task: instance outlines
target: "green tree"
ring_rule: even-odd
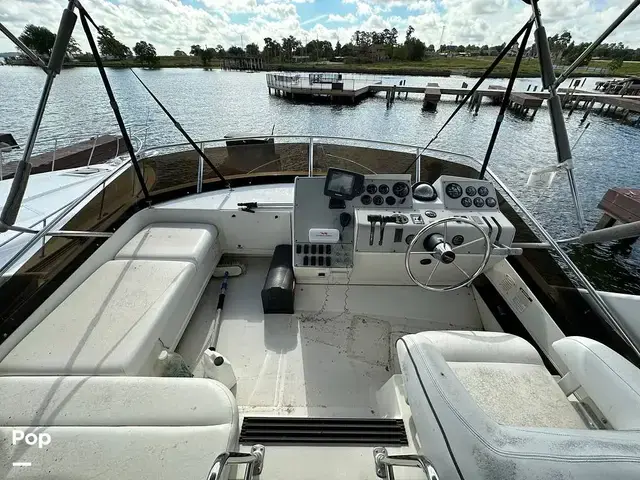
[[[195,56],[200,56],[203,50],[200,45],[192,45],[190,51],[190,55]]]
[[[420,39],[414,38],[409,38],[405,43],[407,54],[407,59],[411,61],[419,61],[423,59],[426,50],[426,46]]]
[[[245,52],[244,51],[241,47],[236,46],[232,46],[227,50],[227,54],[230,56],[239,57],[239,56],[243,56]]]
[[[265,46],[263,52],[268,59],[279,57],[281,53],[281,46],[278,41],[276,41],[269,37],[265,37],[264,40]]]
[[[110,29],[104,26],[100,26],[98,29],[99,36],[98,37],[98,44],[100,52],[103,56],[111,56],[121,60],[132,55],[130,48],[117,40]]]
[[[294,37],[295,36],[290,35],[290,36],[282,39],[282,50],[284,57],[286,61],[292,61],[292,57],[295,50],[302,46],[301,42]]]
[[[219,58],[223,58],[226,56],[226,52],[223,46],[219,44],[215,47],[214,52],[214,56],[216,56]]]
[[[341,51],[342,47],[339,40],[336,43],[335,49],[334,52],[336,56],[341,56]]]
[[[207,67],[212,59],[216,57],[216,49],[212,48],[208,48],[204,49],[200,49],[199,54],[199,56],[204,67]]]
[[[254,57],[259,56],[260,52],[259,46],[255,43],[250,43],[245,47],[245,51],[248,56],[250,56]]]
[[[412,35],[415,31],[414,26],[413,28],[410,24],[406,32],[405,43],[409,41],[412,37]]]
[[[76,40],[72,37],[71,36],[69,43],[67,47],[67,56],[71,56],[76,57],[82,54],[82,50],[80,49],[79,45]]]
[[[181,57],[188,56],[185,52],[179,49],[176,49],[173,54],[173,56],[177,57]]]
[[[38,54],[49,56],[54,44],[56,35],[45,27],[29,24],[25,26],[23,33],[18,37],[25,45]]]
[[[609,71],[614,72],[620,69],[623,65],[623,60],[620,58],[614,58],[608,65],[608,67]]]
[[[551,37],[548,37],[548,39],[550,50],[555,61],[561,59],[565,51],[569,45],[571,41],[571,32],[565,31],[559,35],[557,34]]]
[[[142,66],[154,66],[157,62],[157,56],[155,47],[150,43],[144,41],[140,41],[135,44],[133,51],[140,62]]]

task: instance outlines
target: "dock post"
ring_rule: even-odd
[[[629,109],[625,109],[622,114],[621,121],[621,122],[625,122],[630,112],[630,110]]]
[[[578,100],[571,102],[571,105],[568,115],[569,118],[571,116],[576,107],[579,102]]]
[[[539,86],[535,85],[533,91],[534,92],[536,92],[538,87]]]
[[[532,84],[529,84],[527,88],[527,91],[531,91],[530,90],[532,86]]]
[[[609,114],[610,110],[612,105],[610,104],[609,104],[607,109],[606,114]]]
[[[396,85],[394,84],[392,88],[391,101],[391,103],[393,103],[395,99],[396,95]]]
[[[478,113],[482,99],[482,98],[479,94],[478,97],[476,101],[474,116],[477,116],[478,114]]]
[[[600,109],[598,113],[598,114],[602,115],[605,105],[604,101],[603,103],[602,101]]]
[[[591,111],[595,103],[595,99],[593,99],[589,104],[580,122],[581,124],[585,122]]]
[[[538,109],[539,108],[535,108],[533,112],[531,118],[530,116],[530,121],[533,121],[537,113]]]

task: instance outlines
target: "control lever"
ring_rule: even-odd
[[[399,216],[393,215],[391,216],[381,216],[380,222],[381,224],[380,237],[378,245],[381,246],[383,245],[384,233],[386,224],[389,223],[400,223],[398,217]]]
[[[382,224],[382,217],[379,215],[368,215],[367,219],[370,223],[371,225],[369,243],[370,246],[373,246],[374,242],[375,230],[375,226],[376,222],[380,221],[381,222],[381,226],[383,229]]]

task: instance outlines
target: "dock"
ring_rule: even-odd
[[[395,85],[384,84],[380,81],[374,82],[347,78],[340,74],[281,75],[277,74],[267,74],[268,93],[291,99],[310,100],[317,98],[327,99],[331,102],[345,102],[354,104],[363,99],[381,92],[385,92],[388,108],[403,92],[405,100],[409,94],[421,95],[424,109],[435,109],[445,96],[454,96],[456,102],[467,95],[472,89],[464,82],[461,87],[443,87],[431,82],[425,86],[408,86],[402,81]],[[557,92],[561,95],[563,105],[570,110],[569,114],[578,109],[586,110],[583,120],[595,109],[599,113],[619,116],[621,121],[640,127],[640,95],[625,95],[578,90],[575,86],[571,88],[560,88]],[[509,109],[524,118],[534,119],[538,110],[549,97],[549,92],[532,90],[530,85],[528,91],[511,91]],[[499,85],[491,85],[486,88],[478,89],[469,101],[469,108],[476,116],[485,98],[495,105],[501,104],[506,88]]]
[[[598,208],[603,211],[603,215],[597,224],[595,230],[606,228],[619,224],[623,224],[640,221],[640,189],[632,188],[614,188],[608,190],[598,205]],[[620,241],[625,249],[629,250],[637,238],[633,238]]]

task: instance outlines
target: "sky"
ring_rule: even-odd
[[[110,28],[118,39],[131,47],[139,40],[151,42],[160,54],[172,54],[177,48],[188,52],[192,44],[213,47],[220,44],[227,48],[232,45],[245,46],[253,41],[262,48],[265,36],[280,40],[284,36],[293,35],[304,42],[316,39],[347,43],[356,30],[379,30],[396,27],[401,40],[409,24],[415,28],[415,35],[427,44],[440,45],[440,39],[447,44],[481,44],[496,45],[509,40],[530,15],[530,7],[520,0],[82,0],[83,4],[95,21]],[[630,0],[541,0],[541,9],[549,36],[569,29],[576,41],[593,41],[628,5]],[[17,36],[28,23],[45,26],[55,32],[66,0],[0,0],[0,21]],[[640,8],[615,31],[608,41],[622,42],[634,48],[640,47]],[[8,39],[0,33],[0,52],[17,50]],[[83,49],[89,50],[78,20],[74,34]]]

